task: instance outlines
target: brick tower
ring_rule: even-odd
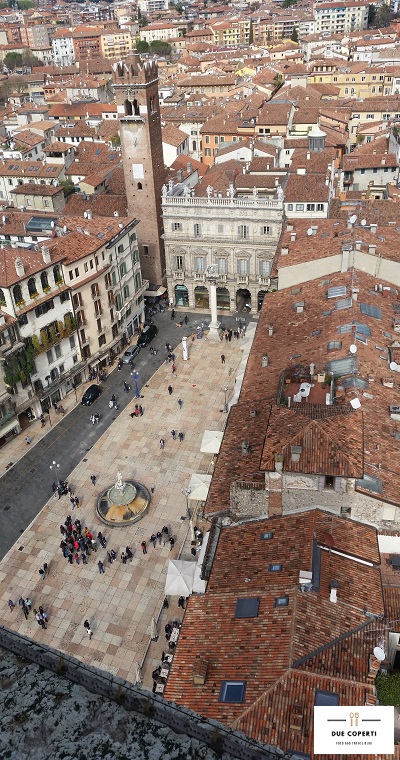
[[[137,230],[139,251],[143,278],[148,279],[152,286],[159,286],[165,284],[165,256],[162,236],[163,230],[161,200],[162,188],[164,181],[164,168],[158,90],[158,67],[154,61],[142,61],[138,53],[134,52],[123,61],[113,64],[113,85],[120,123],[120,132],[123,164],[129,213],[140,220]]]

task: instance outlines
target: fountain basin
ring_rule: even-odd
[[[120,527],[135,523],[142,518],[147,511],[151,501],[150,493],[144,485],[138,482],[131,480],[126,480],[122,488],[115,485],[109,486],[97,497],[96,512],[101,521],[110,527]]]

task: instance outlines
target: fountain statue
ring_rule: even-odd
[[[116,482],[114,486],[116,490],[122,493],[124,492],[125,484],[122,479],[122,473],[118,470],[117,474],[117,478]]]

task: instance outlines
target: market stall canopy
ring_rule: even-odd
[[[219,431],[214,431],[206,430],[204,433],[200,448],[201,453],[218,454],[220,449],[220,448],[223,437],[223,432]]]
[[[207,498],[210,485],[211,481],[211,475],[194,473],[191,477],[189,484],[188,491],[190,491],[188,498],[190,500],[200,501],[205,502]]]
[[[165,587],[165,594],[173,596],[187,596],[192,593],[196,566],[195,562],[180,560],[170,560],[169,562]]]

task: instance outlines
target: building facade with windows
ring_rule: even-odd
[[[186,189],[186,196],[173,195],[177,188],[171,187],[162,199],[168,292],[177,306],[204,309],[209,309],[209,288],[205,273],[208,265],[218,265],[217,300],[218,309],[231,313],[248,305],[253,313],[259,311],[265,294],[271,288],[270,277],[271,265],[280,234],[282,223],[283,204],[281,200],[270,200],[255,195],[250,198],[220,197],[213,197],[210,189],[210,197],[192,197]]]
[[[64,253],[63,262],[64,278],[70,289],[82,358],[93,366],[106,360],[111,349],[121,348],[144,320],[144,301],[143,294],[149,282],[142,280],[136,232],[137,219],[105,218],[92,220],[91,216],[81,220],[75,217],[64,218],[65,225],[70,232],[48,243]]]
[[[24,414],[29,418],[48,410],[53,401],[59,400],[82,381],[82,365],[78,338],[69,289],[63,279],[61,253],[44,245],[41,250],[30,250],[19,248],[16,243],[7,248],[3,246],[0,264],[0,307],[6,321],[11,321],[1,349],[3,379],[16,417]],[[18,429],[18,420],[13,427]]]

